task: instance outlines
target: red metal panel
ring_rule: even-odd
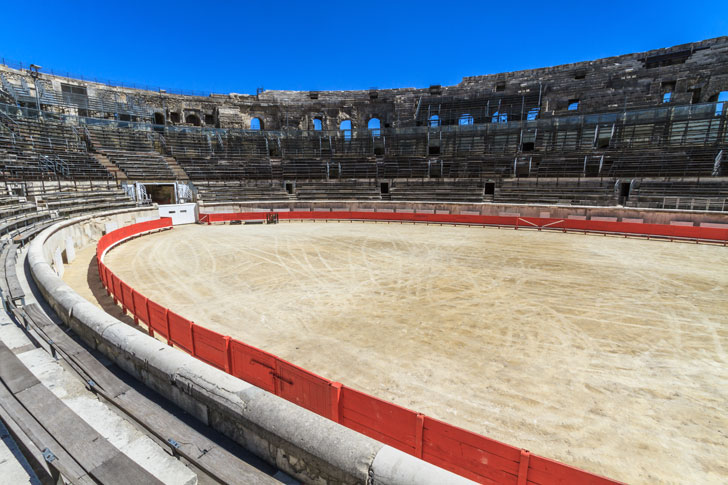
[[[611,232],[620,233],[721,241],[728,241],[728,229],[675,226],[660,224],[634,224],[618,222],[565,219],[505,216],[489,216],[454,214],[433,214],[410,212],[385,213],[381,212],[345,211],[322,212],[314,211],[291,211],[278,213],[280,219],[346,220],[350,219],[413,222],[472,224],[494,225],[501,226],[564,229],[592,232]],[[261,219],[264,213],[226,213],[224,214],[203,214],[205,218],[212,222],[239,220]]]
[[[167,309],[156,303],[151,300],[148,300],[149,316],[151,326],[155,333],[157,333],[168,339],[170,338],[168,331],[167,314]]]
[[[231,374],[265,390],[274,393],[275,391],[275,384],[274,377],[276,362],[276,357],[266,352],[260,350],[236,340],[231,340],[230,344],[231,360],[232,363]]]
[[[224,336],[216,332],[207,329],[198,325],[194,324],[194,329],[193,333],[194,337],[194,346],[195,356],[204,361],[222,370],[226,370],[227,366],[227,348]]]
[[[423,459],[430,462],[439,464],[443,467],[477,481],[492,480],[498,483],[516,483],[521,453],[519,449],[477,434],[425,416],[423,439]]]
[[[122,293],[120,284],[120,280],[116,275],[112,273],[111,278],[112,276],[112,293],[118,301],[122,298]]]
[[[101,279],[102,283],[105,288],[108,288],[109,281],[108,278],[108,271],[104,264],[103,263],[99,263],[99,278]]]
[[[275,377],[278,381],[278,395],[311,411],[323,416],[329,417],[331,413],[331,402],[330,381],[285,361],[279,360],[277,363],[277,372]]]
[[[133,315],[134,313],[134,305],[132,292],[132,288],[122,281],[121,280],[120,284],[122,292],[122,302],[125,308],[129,309]]]
[[[407,409],[344,386],[341,393],[341,424],[408,453],[413,454],[416,448],[415,439],[416,435],[417,413]]]
[[[169,338],[173,343],[192,355],[194,352],[192,333],[192,322],[170,310],[168,310],[168,317],[170,334]]]
[[[134,305],[134,312],[137,318],[144,323],[148,325],[150,324],[148,311],[147,310],[147,298],[142,295],[135,290],[132,289],[132,298]]]
[[[575,483],[593,485],[612,485],[619,482],[603,477],[536,455],[531,455],[529,460],[528,479],[528,483],[538,484]]]

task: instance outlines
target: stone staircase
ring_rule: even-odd
[[[177,162],[175,158],[171,157],[165,156],[164,159],[168,166],[171,170],[177,180],[184,181],[188,181],[189,177],[187,174]]]
[[[99,152],[94,152],[96,153],[89,152],[89,155],[91,155],[110,173],[114,176],[117,181],[128,180],[127,176],[119,167],[109,160],[107,156]]]

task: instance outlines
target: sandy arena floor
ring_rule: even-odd
[[[728,482],[728,248],[711,246],[571,234],[440,226],[360,223],[297,223],[274,225],[220,226],[187,226],[130,241],[107,255],[108,266],[141,293],[202,325],[252,344],[326,377],[437,418],[590,471],[633,483],[724,483]],[[77,261],[66,269],[65,280],[89,299],[119,315],[101,289],[93,262],[94,247],[78,251]]]

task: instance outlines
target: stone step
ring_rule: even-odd
[[[189,177],[179,164],[177,162],[175,158],[171,157],[164,157],[165,161],[174,174],[178,180],[183,180],[188,181]]]
[[[127,180],[128,178],[125,173],[109,160],[107,156],[101,153],[95,152],[97,153],[90,153],[105,169],[114,175],[116,180]]]

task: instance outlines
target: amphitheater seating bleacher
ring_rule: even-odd
[[[728,211],[728,182],[724,179],[718,181],[693,179],[694,180],[658,180],[642,179],[635,182],[627,204],[628,206],[657,208]]]
[[[78,179],[83,180],[102,180],[110,177],[109,172],[87,153],[86,146],[80,137],[76,128],[56,121],[35,121],[18,119],[12,122],[0,123],[0,176],[6,180]]]
[[[496,191],[493,202],[552,204],[577,205],[615,205],[617,201],[614,181],[610,179],[603,181],[599,179],[563,178],[559,179],[504,179],[501,185]]]
[[[231,201],[264,200],[287,200],[290,196],[282,186],[278,183],[247,182],[237,181],[230,182],[220,181],[200,181],[195,183],[198,193],[198,199],[206,202]]]
[[[423,180],[419,181],[394,181],[389,190],[391,196],[391,200],[414,201],[442,201],[465,202],[483,202],[484,194],[484,184],[477,180],[452,181],[438,180]]]
[[[296,197],[301,200],[377,200],[381,199],[379,186],[375,183],[358,180],[341,180],[339,181],[300,181],[296,183],[295,188]]]

